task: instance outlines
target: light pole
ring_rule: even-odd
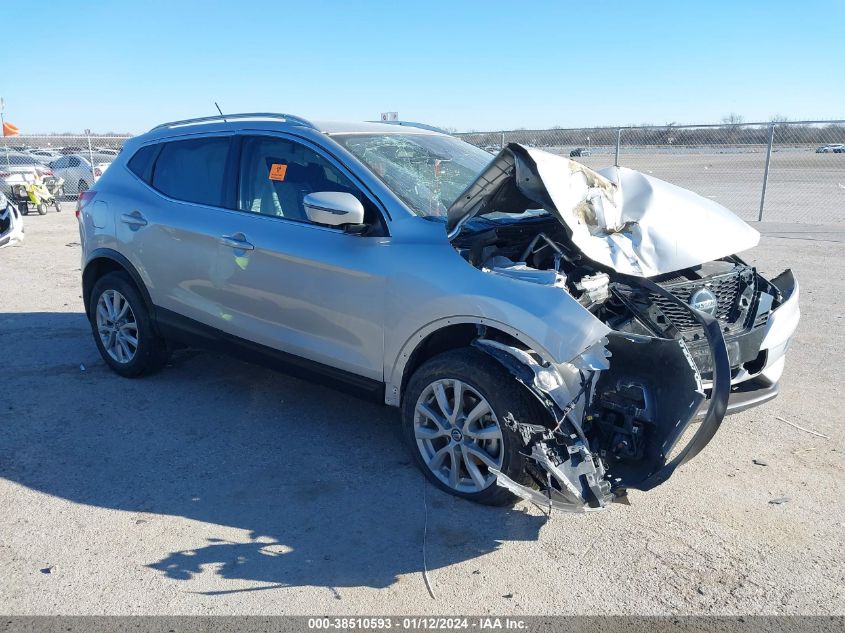
[[[89,159],[91,172],[92,184],[96,178],[94,162],[93,161],[93,155],[91,139],[91,130],[87,128],[84,131],[87,138],[89,154]]]

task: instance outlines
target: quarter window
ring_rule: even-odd
[[[149,145],[139,149],[128,162],[129,169],[135,173],[140,178],[149,184],[150,182],[153,163],[153,160],[159,147],[158,145]]]
[[[171,142],[164,145],[155,163],[152,180],[152,186],[167,196],[179,200],[213,206],[224,206],[224,196],[225,184],[224,177],[231,140],[227,137],[208,137],[197,139]]]

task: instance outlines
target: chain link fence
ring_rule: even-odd
[[[455,134],[464,140],[492,152],[498,151],[505,143],[515,142],[573,158],[594,169],[614,164],[643,172],[696,192],[729,208],[745,220],[826,224],[845,222],[845,120],[676,126],[615,127],[505,131]]]
[[[116,157],[128,136],[83,135],[35,135],[3,137],[0,143],[0,186],[5,194],[9,195],[13,187],[30,182],[38,176],[59,199],[73,199],[93,185]]]
[[[593,168],[615,164],[635,169],[699,193],[729,208],[745,220],[829,224],[845,222],[845,120],[823,121],[674,126],[613,127],[504,131],[455,134],[464,140],[495,153],[508,142],[516,142],[573,158]],[[117,154],[128,136],[78,135],[40,135],[4,137],[0,143],[0,185],[5,193],[29,169],[50,172],[53,178],[62,179],[62,196],[71,198],[93,185]]]

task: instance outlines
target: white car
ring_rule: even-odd
[[[5,194],[10,194],[13,186],[25,184],[34,180],[37,176],[46,177],[52,175],[52,171],[37,158],[20,152],[6,152],[0,151],[0,191]]]
[[[827,144],[816,149],[816,153],[839,153],[844,147],[845,149],[845,144]]]
[[[92,155],[94,162],[93,167],[88,157],[78,154],[70,154],[52,161],[49,165],[56,177],[63,178],[65,183],[64,188],[66,194],[77,195],[89,189],[107,169],[111,162],[111,157],[106,157],[96,154]]]
[[[23,220],[20,212],[16,206],[7,200],[6,196],[0,191],[0,248],[11,246],[22,241],[24,237]]]
[[[30,155],[37,158],[43,162],[49,162],[57,159],[63,156],[59,152],[51,149],[36,149],[26,152]]]

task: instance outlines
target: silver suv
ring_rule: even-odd
[[[567,510],[587,511],[624,498],[628,489],[649,490],[667,479],[678,466],[702,450],[728,414],[766,401],[776,395],[787,349],[799,318],[797,285],[789,270],[769,282],[735,254],[756,245],[759,234],[715,202],[643,174],[616,166],[596,172],[568,158],[512,143],[495,155],[420,124],[314,123],[290,115],[248,114],[168,123],[130,140],[96,185],[80,195],[78,212],[83,254],[83,298],[96,343],[105,362],[121,376],[136,377],[160,369],[171,351],[184,346],[214,348],[285,369],[297,376],[327,381],[401,409],[403,433],[418,465],[433,483],[450,493],[488,504],[508,503],[515,495]]]

